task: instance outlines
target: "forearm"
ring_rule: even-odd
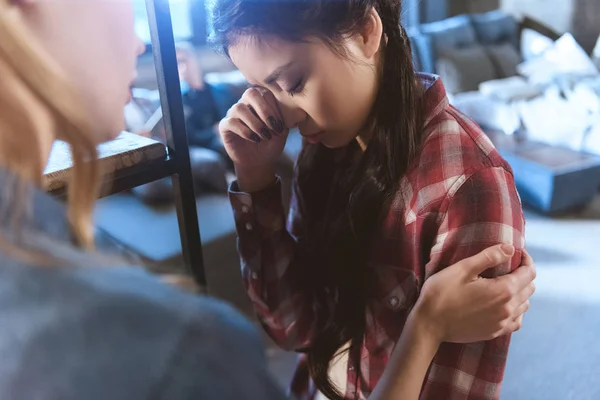
[[[284,209],[281,200],[281,184],[274,177],[265,189],[248,193],[248,184],[241,189],[241,182],[233,183],[230,198],[234,214],[238,236],[238,251],[241,259],[242,275],[246,291],[265,329],[276,343],[284,348],[292,350],[306,347],[312,337],[315,319],[312,299],[301,278],[306,274],[306,264],[300,256],[302,252],[294,237],[286,229]],[[259,186],[254,180],[251,184]]]
[[[386,400],[391,399],[418,400],[426,374],[440,344],[439,340],[431,334],[417,312],[419,308],[415,307],[411,313],[381,378],[368,400]]]

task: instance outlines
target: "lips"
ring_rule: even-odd
[[[128,97],[127,103],[131,102],[133,98],[133,89],[138,76],[138,75],[137,71],[134,71],[132,79],[130,83]]]
[[[304,137],[309,143],[314,144],[320,142],[325,133],[324,131],[321,131],[314,134],[307,135],[303,135]]]

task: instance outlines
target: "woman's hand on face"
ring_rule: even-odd
[[[288,131],[284,124],[275,98],[271,92],[254,88],[246,89],[240,101],[231,108],[226,117],[219,123],[219,131],[226,149],[236,168],[258,168],[274,164],[284,149]]]
[[[515,252],[513,246],[499,245],[487,249],[476,255],[461,261],[431,276],[425,283],[415,309],[415,316],[428,332],[441,342],[468,343],[489,340],[520,330],[523,316],[529,307],[529,300],[535,290],[534,280],[536,275],[534,264],[530,256],[525,251],[521,266],[510,274],[490,279],[479,277],[484,271],[510,261]]]

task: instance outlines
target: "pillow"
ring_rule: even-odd
[[[554,45],[554,41],[550,38],[534,30],[528,28],[524,28],[521,34],[521,51],[522,57],[524,61],[528,61],[538,57],[542,55],[543,53]]]
[[[533,83],[549,83],[555,80],[562,75],[581,76],[594,76],[599,73],[598,69],[587,54],[570,33],[566,33],[539,57],[519,65],[518,70],[520,74],[526,77]]]
[[[514,17],[500,10],[482,14],[476,14],[472,15],[472,23],[480,43],[486,45],[490,45],[509,42],[516,50],[519,44],[519,30],[517,21]]]
[[[510,43],[506,42],[507,43],[486,46],[486,49],[490,58],[496,69],[499,78],[505,78],[512,77],[517,75],[517,67],[522,61],[518,52],[514,46]]]
[[[444,20],[420,25],[421,32],[431,38],[432,44],[438,56],[447,51],[457,48],[464,48],[477,44],[477,39],[476,34],[469,17],[465,15],[455,17]]]
[[[484,82],[479,87],[479,91],[482,95],[508,103],[513,101],[532,98],[541,95],[543,92],[543,88],[529,83],[524,78],[517,76],[508,78]]]
[[[594,116],[579,104],[565,99],[559,89],[555,87],[551,87],[541,96],[531,100],[516,103],[529,140],[545,143],[554,146],[563,146],[581,152],[586,134],[593,123]]]
[[[483,46],[479,45],[443,52],[436,64],[437,70],[448,92],[452,94],[471,91],[477,91],[480,84],[486,81],[493,80],[498,78],[495,67]]]
[[[521,121],[517,109],[512,104],[486,96],[478,92],[466,92],[454,96],[451,104],[470,118],[479,124],[483,128],[497,130],[509,135],[517,132],[521,126]]]

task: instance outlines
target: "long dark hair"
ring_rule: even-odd
[[[332,399],[345,399],[328,378],[328,371],[331,361],[344,344],[350,342],[349,359],[356,372],[356,385],[360,378],[360,352],[365,335],[367,311],[372,288],[372,278],[368,264],[382,219],[399,188],[400,181],[415,158],[421,144],[422,98],[413,67],[410,44],[405,31],[400,25],[401,0],[215,0],[212,9],[212,43],[227,53],[229,46],[242,35],[272,34],[289,41],[302,41],[310,37],[318,37],[341,56],[346,55],[341,41],[346,35],[359,33],[373,7],[378,12],[383,24],[382,63],[379,73],[379,88],[369,125],[374,127],[372,137],[365,152],[357,159],[356,143],[349,146],[340,158],[340,152],[320,145],[304,145],[297,164],[297,195],[303,207],[305,232],[302,247],[307,260],[302,287],[314,295],[318,330],[307,352],[311,376],[320,392]]]

